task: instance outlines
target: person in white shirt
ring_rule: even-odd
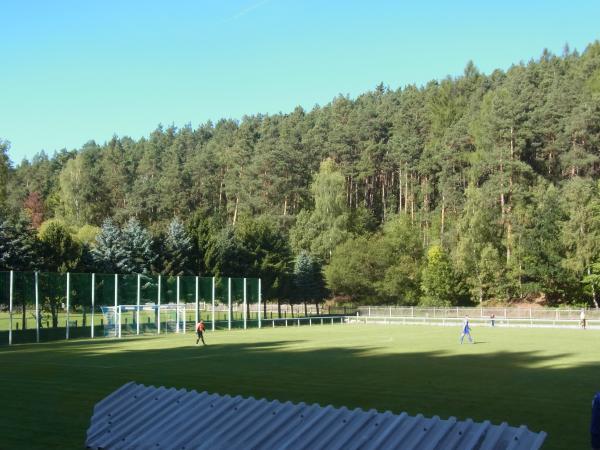
[[[586,329],[586,316],[585,311],[586,310],[582,309],[580,315],[580,326],[584,329]]]

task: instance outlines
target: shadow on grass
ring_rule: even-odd
[[[489,420],[497,424],[504,421],[516,426],[524,424],[534,431],[544,430],[550,434],[545,448],[586,448],[591,396],[599,386],[600,362],[567,368],[538,367],[564,355],[547,356],[536,352],[498,352],[487,354],[451,354],[441,351],[402,353],[385,353],[377,346],[304,348],[301,340],[285,340],[196,346],[192,344],[166,348],[117,348],[122,342],[103,340],[54,343],[46,349],[41,346],[20,346],[18,350],[1,348],[0,396],[7,399],[4,406],[13,413],[0,422],[0,435],[7,439],[8,448],[80,448],[95,403],[127,381],[217,393],[280,400],[393,411],[463,419]],[[134,339],[152,346],[152,337]],[[106,348],[119,351],[105,352]]]

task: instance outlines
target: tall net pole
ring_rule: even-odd
[[[70,327],[69,321],[70,315],[69,316],[70,304],[70,274],[71,273],[67,272],[66,277],[66,310],[67,308],[66,315],[66,339],[69,339],[69,335]]]
[[[180,301],[180,287],[179,276],[177,276],[176,279],[176,333],[179,333],[180,313],[180,307],[179,309]]]
[[[187,311],[187,302],[185,298],[184,299],[182,310],[182,331],[185,335],[186,331],[186,327],[187,315],[186,317]],[[179,282],[179,278],[178,276],[178,280]]]
[[[215,277],[212,277],[212,290],[211,294],[212,308],[212,331],[215,331],[215,296],[216,292],[215,281]]]
[[[158,304],[157,311],[157,334],[160,335],[161,331],[161,275],[159,275],[158,278],[158,283],[157,304]]]
[[[95,273],[92,273],[91,278],[91,336],[92,340],[94,338],[95,328],[94,314],[95,306]]]
[[[140,308],[141,286],[141,276],[139,273],[137,276],[137,298],[136,319],[136,334],[139,335],[140,333]]]
[[[39,291],[38,276],[39,274],[37,270],[35,273],[35,294],[36,328],[36,342],[39,343],[40,339],[40,325],[39,302]]]
[[[195,323],[196,325],[199,321],[199,278],[197,275],[195,278]]]
[[[246,278],[243,278],[243,325],[245,331],[247,328],[247,289]]]
[[[121,313],[120,308],[118,304],[118,276],[116,273],[114,276],[114,295],[115,317],[115,326],[118,326],[118,330],[116,330],[115,335],[119,338],[121,338]]]
[[[13,319],[13,300],[14,278],[14,274],[12,270],[10,271],[9,288],[9,345],[12,345],[12,339]]]
[[[261,328],[261,304],[262,300],[261,285],[261,280],[259,277],[258,282],[258,328]]]
[[[231,292],[231,278],[228,278],[228,330],[231,330],[231,317],[232,311]]]

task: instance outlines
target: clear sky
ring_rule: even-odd
[[[62,148],[77,148],[91,138],[102,144],[116,134],[137,138],[149,134],[159,124],[194,125],[224,117],[241,118],[243,114],[289,112],[298,104],[308,109],[326,103],[339,93],[355,96],[382,82],[392,88],[460,74],[470,58],[485,73],[539,56],[544,48],[560,54],[565,43],[579,50],[600,37],[600,0],[553,1],[549,0],[455,1],[252,0],[212,1],[103,0],[94,1],[68,0],[38,1],[3,0],[0,11],[0,137],[13,143],[9,155],[15,163],[44,149],[49,153]]]

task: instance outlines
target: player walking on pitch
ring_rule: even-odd
[[[469,317],[465,315],[465,319],[463,323],[461,335],[460,340],[460,344],[462,344],[465,336],[469,336],[468,337],[470,343],[474,343],[474,341],[470,333],[471,330],[469,322]]]
[[[196,325],[196,330],[197,338],[196,343],[197,345],[201,339],[204,345],[206,345],[205,340],[204,342],[203,334],[205,330],[205,325],[202,319]]]

